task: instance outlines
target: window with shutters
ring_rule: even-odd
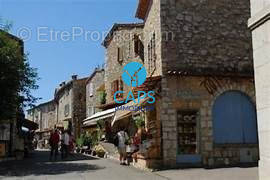
[[[119,90],[122,91],[123,91],[123,81],[121,80],[119,80]]]
[[[134,35],[134,51],[136,56],[141,56],[139,57],[143,60],[141,61],[144,61],[144,47],[143,43],[140,39],[138,35]]]
[[[65,117],[69,116],[70,112],[70,108],[69,104],[66,104],[64,108],[64,115]]]
[[[157,59],[156,54],[156,36],[154,32],[152,36],[152,37],[148,45],[147,53],[148,55],[148,68],[151,73],[156,69],[156,57]]]
[[[112,96],[113,98],[114,96],[114,94],[118,91],[123,91],[123,81],[121,80],[116,80],[112,82],[111,86],[112,94],[111,92]],[[121,93],[119,93],[115,96],[118,98],[122,98],[123,96],[123,94]]]

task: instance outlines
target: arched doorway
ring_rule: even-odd
[[[258,144],[257,127],[256,110],[254,104],[250,101],[249,97],[239,91],[227,91],[218,97],[215,102],[213,108],[213,123],[214,143],[219,144]]]

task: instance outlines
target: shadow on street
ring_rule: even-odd
[[[104,169],[106,167],[101,167],[94,164],[91,164],[91,160],[98,160],[93,157],[89,157],[78,154],[70,155],[66,160],[61,160],[59,153],[58,158],[56,161],[50,161],[49,159],[50,151],[34,151],[29,157],[22,160],[16,160],[12,161],[0,162],[0,176],[5,176],[9,177],[14,176],[26,176],[33,175],[37,176],[42,175],[57,175],[74,172],[86,172],[95,171],[100,169]],[[83,162],[87,160],[89,162]]]

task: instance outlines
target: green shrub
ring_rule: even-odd
[[[143,117],[139,116],[138,116],[134,118],[135,123],[137,128],[141,128],[145,126],[145,121]]]
[[[99,94],[99,98],[100,104],[105,104],[106,102],[106,97],[107,95],[105,91],[100,91]]]

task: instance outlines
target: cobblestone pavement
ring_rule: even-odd
[[[141,171],[132,167],[120,166],[118,162],[107,159],[100,159],[76,154],[64,161],[59,160],[55,161],[49,161],[49,151],[35,151],[32,156],[21,161],[16,161],[0,162],[0,180],[18,180],[22,179],[27,180],[76,180],[118,180],[182,180],[258,180],[258,168],[231,168],[207,170],[201,168],[195,169],[173,170],[161,171],[150,173],[152,172]]]

